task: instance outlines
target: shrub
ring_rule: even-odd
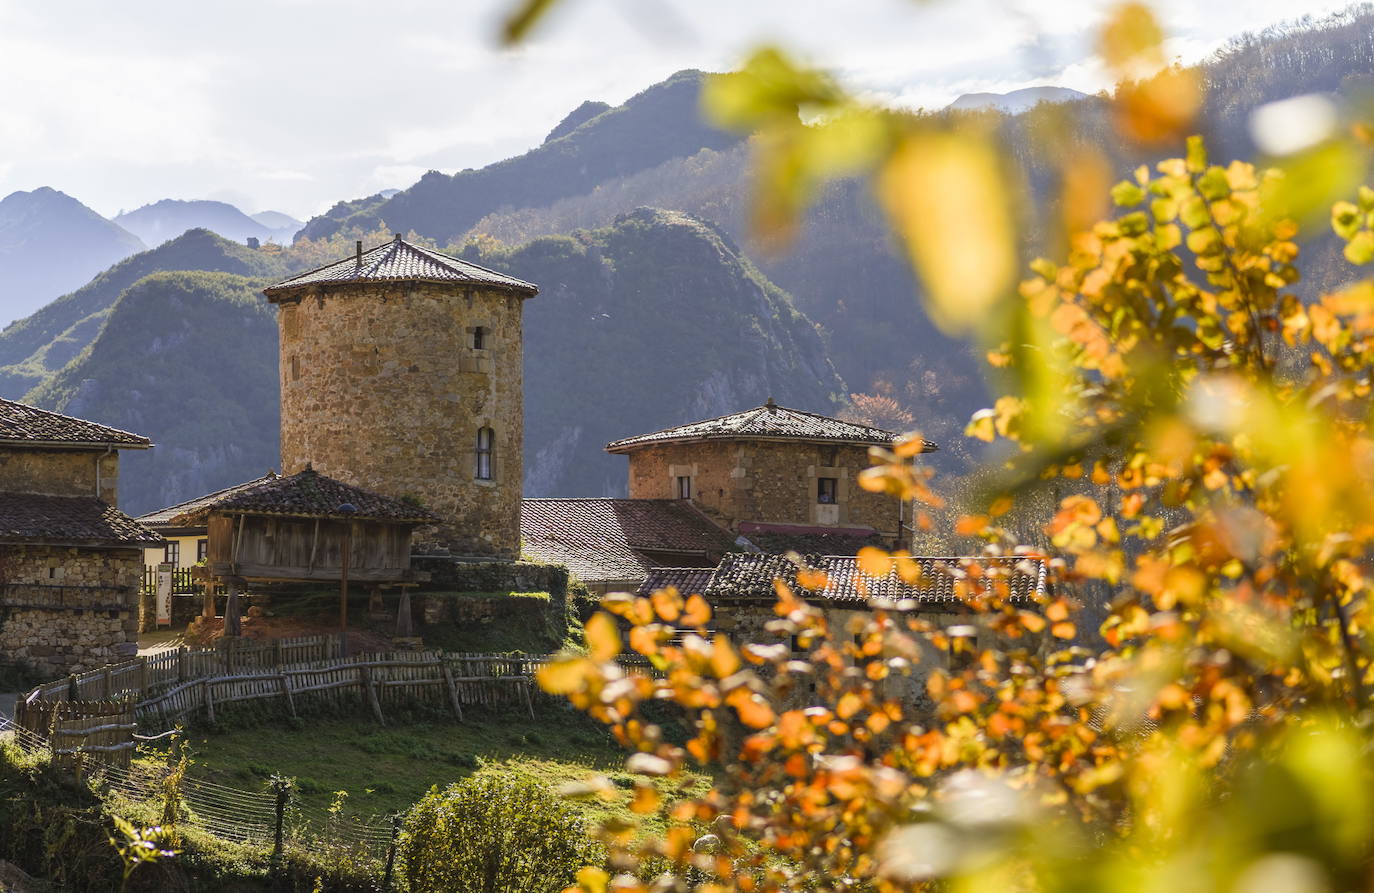
[[[434,788],[409,812],[400,846],[412,893],[557,893],[575,881],[575,872],[595,857],[594,847],[577,819],[550,789],[536,782],[504,776],[477,775],[441,790]]]

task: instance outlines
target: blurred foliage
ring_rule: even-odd
[[[622,821],[598,830],[612,869],[579,874],[578,891],[968,890],[1362,890],[1374,887],[1369,686],[1374,677],[1369,591],[1374,499],[1370,494],[1374,286],[1348,269],[1328,294],[1298,297],[1300,243],[1329,226],[1353,266],[1374,262],[1374,190],[1365,189],[1369,130],[1357,117],[1258,164],[1213,164],[1201,137],[1188,137],[1183,155],[1140,167],[1109,189],[1105,155],[1091,148],[1063,149],[1062,203],[1041,229],[1060,227],[1058,261],[1038,260],[1018,289],[1009,285],[1025,213],[1020,186],[976,119],[950,125],[870,107],[771,47],[710,86],[706,106],[723,124],[756,130],[756,224],[779,243],[819,188],[833,177],[869,176],[923,280],[932,318],[979,339],[1006,392],[967,425],[971,437],[1003,445],[1006,463],[983,483],[980,511],[958,519],[956,532],[984,540],[986,553],[1049,566],[1056,586],[1031,604],[1016,596],[1005,560],[967,568],[957,587],[970,623],[946,630],[909,604],[871,599],[869,615],[840,624],[805,596],[826,584],[823,572],[801,569],[794,588],[780,583],[766,641],[741,643],[714,629],[710,604],[668,589],[646,598],[612,594],[585,626],[589,654],[565,654],[540,671],[540,685],[604,722],[633,753],[625,768],[646,778],[676,776],[691,761],[717,768],[710,794],[671,806],[667,834],[641,837]],[[1100,53],[1120,82],[1111,104],[1121,141],[1178,144],[1203,102],[1199,78],[1166,62],[1162,31],[1146,6],[1121,4],[1101,30]],[[861,485],[939,507],[927,476],[911,465],[919,437],[876,452]],[[858,583],[894,576],[919,586],[921,569],[907,554],[864,550]],[[696,734],[684,743],[669,742],[643,708],[666,700],[685,710]],[[1006,520],[1020,504],[1043,505],[1044,552],[1029,548]],[[657,814],[662,807],[647,781],[632,794],[635,813]],[[626,650],[649,658],[656,674],[629,673],[615,661]],[[638,879],[641,865],[662,861],[673,868],[652,883]],[[1103,191],[1118,211],[1098,220]],[[910,679],[924,680],[924,698],[910,696]]]

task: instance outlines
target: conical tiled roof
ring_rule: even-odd
[[[535,285],[440,252],[407,243],[398,233],[394,240],[359,254],[293,277],[263,290],[270,300],[276,300],[301,288],[353,283],[422,282],[477,286],[506,290],[528,297],[535,295],[539,289]]]
[[[608,452],[623,453],[641,447],[660,443],[720,439],[783,439],[867,445],[890,445],[896,438],[894,432],[776,405],[771,398],[765,405],[734,414],[613,441],[605,447]],[[934,443],[926,442],[924,452],[936,450]]]

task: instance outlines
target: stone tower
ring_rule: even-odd
[[[407,242],[397,235],[394,241],[350,257],[267,288],[263,293],[279,307],[281,394],[281,457],[284,474],[294,474],[310,464],[325,475],[396,498],[413,500],[445,520],[430,536],[418,531],[417,540],[434,539],[458,554],[518,558],[523,446],[522,303],[538,291],[534,285]]]

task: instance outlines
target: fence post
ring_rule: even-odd
[[[148,659],[146,655],[142,655],[138,657],[140,662],[139,669],[139,691],[140,699],[147,689],[148,671]]]
[[[274,844],[271,859],[271,865],[274,872],[280,871],[284,847],[284,822],[285,812],[291,789],[291,780],[276,775],[271,783],[276,794],[275,813],[275,827]]]
[[[383,893],[389,893],[393,888],[394,867],[398,838],[401,825],[401,814],[393,814],[392,819],[392,826],[382,887]]]
[[[189,653],[187,647],[183,645],[178,647],[177,662],[177,666],[178,682],[186,682],[189,673],[188,668]]]
[[[370,704],[373,713],[379,725],[385,725],[383,714],[369,668],[364,665],[359,665],[360,679],[365,689],[366,698]]]
[[[72,701],[79,699],[79,682],[76,674],[71,674],[68,678],[68,695],[67,700]]]

